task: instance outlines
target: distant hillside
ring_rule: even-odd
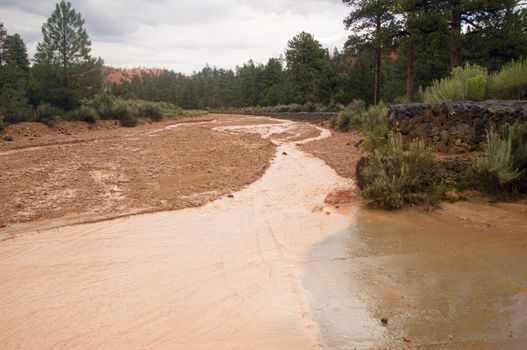
[[[159,77],[163,72],[167,71],[166,69],[152,68],[121,68],[105,67],[104,70],[105,74],[105,78],[103,88],[107,89],[111,88],[112,84],[116,84],[119,85],[123,82],[130,82],[134,76],[141,77],[146,75],[148,76]]]

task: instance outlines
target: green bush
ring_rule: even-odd
[[[513,61],[503,66],[499,72],[491,76],[489,89],[492,97],[502,99],[527,99],[527,59],[522,59],[524,60]]]
[[[37,107],[34,112],[34,120],[44,123],[51,127],[55,125],[55,123],[59,121],[62,114],[62,111],[58,108],[46,103],[47,104],[42,104]]]
[[[370,130],[375,127],[380,125],[387,126],[387,122],[388,108],[385,103],[381,102],[377,105],[370,106],[366,112],[363,118],[363,129]]]
[[[371,152],[378,150],[381,152],[385,152],[387,150],[387,146],[388,134],[389,130],[387,124],[379,124],[374,126],[369,130],[365,131],[364,136],[364,140],[363,147],[367,150]]]
[[[112,110],[112,114],[115,119],[119,120],[122,126],[127,127],[133,127],[137,126],[138,122],[137,116],[135,111],[128,105],[124,101],[120,101],[115,103]]]
[[[488,78],[482,74],[477,76],[468,78],[465,83],[465,98],[469,100],[476,101],[483,101],[487,94],[487,90]]]
[[[143,117],[147,117],[151,119],[153,121],[161,121],[163,118],[163,114],[160,108],[156,106],[156,105],[152,103],[145,102],[138,105],[138,114]]]
[[[439,80],[434,80],[431,86],[426,89],[423,93],[422,100],[427,103],[434,103],[450,101],[457,101],[469,99],[477,101],[483,101],[486,97],[486,89],[488,78],[488,73],[486,69],[477,65],[468,64],[463,67],[458,67],[454,68],[450,76]]]
[[[339,130],[343,131],[347,131],[349,128],[349,122],[352,115],[351,111],[347,109],[338,113],[336,118],[335,121],[335,125]]]
[[[485,148],[485,154],[474,161],[473,169],[481,189],[487,192],[497,194],[512,194],[518,191],[525,191],[527,188],[526,179],[527,181],[527,129],[519,123],[506,126],[503,137],[493,130],[488,130]]]
[[[81,106],[79,108],[69,112],[68,115],[68,119],[71,121],[83,121],[92,124],[99,120],[99,116],[94,108],[86,106]]]
[[[382,152],[378,149],[374,151],[373,156],[365,167],[362,174],[367,182],[363,192],[363,197],[372,200],[375,204],[388,209],[397,209],[409,204],[428,202],[433,204],[442,199],[446,188],[434,172],[432,153],[426,148],[423,140],[415,140],[410,144],[408,153],[403,150],[402,135],[398,133],[389,138],[386,151]]]
[[[93,108],[99,117],[104,120],[112,119],[112,111],[116,98],[109,94],[104,93],[95,95],[92,99],[88,100],[83,100],[81,105]]]
[[[366,121],[365,119],[368,117],[366,113],[365,102],[361,100],[355,99],[351,103],[338,113],[335,122],[335,126],[339,128],[342,131],[346,131],[350,128],[356,129],[360,130],[364,125]]]

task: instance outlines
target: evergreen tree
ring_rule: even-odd
[[[351,29],[353,33],[349,38],[346,46],[361,49],[365,46],[369,46],[373,48],[375,55],[375,74],[374,103],[378,104],[380,100],[381,86],[381,74],[382,54],[383,50],[389,45],[395,33],[399,30],[400,24],[396,15],[398,5],[396,0],[342,0],[345,4],[351,7],[351,11],[348,17],[344,21],[346,29]]]
[[[286,51],[286,55],[287,67],[293,82],[295,83],[303,94],[303,102],[309,105],[313,102],[313,98],[318,86],[318,82],[324,73],[324,69],[327,68],[328,59],[326,50],[323,49],[318,41],[310,34],[302,32],[288,42],[288,47]]]
[[[81,98],[88,97],[98,92],[102,84],[102,59],[93,58],[90,54],[91,48],[91,42],[84,27],[84,19],[71,7],[71,3],[63,0],[55,6],[55,10],[42,28],[43,40],[38,43],[35,58],[35,85],[37,92],[44,101],[53,103],[65,109],[70,109],[77,106]]]
[[[29,65],[30,65],[26,46],[23,40],[18,33],[7,37],[4,44],[4,59],[6,64],[12,64],[23,70],[27,72],[29,69]]]
[[[0,65],[4,64],[5,63],[4,56],[4,47],[7,36],[7,31],[5,27],[3,22],[0,22]]]

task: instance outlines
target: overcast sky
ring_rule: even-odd
[[[103,58],[107,65],[122,67],[163,67],[186,73],[201,69],[206,64],[226,68],[232,68],[251,59],[257,62],[265,63],[269,57],[277,57],[284,52],[288,40],[301,31],[312,33],[324,46],[330,48],[336,47],[341,48],[347,36],[342,22],[348,10],[341,0],[179,0],[72,0],[73,7],[83,15],[92,43],[92,53]],[[0,21],[4,22],[10,34],[19,33],[26,42],[30,56],[34,54],[37,42],[42,38],[41,27],[54,8],[55,1],[39,0],[0,0]]]

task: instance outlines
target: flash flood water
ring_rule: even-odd
[[[321,160],[303,152],[296,147],[298,141],[276,140],[278,147],[275,158],[261,179],[239,192],[201,207],[42,230],[32,230],[0,243],[0,344],[2,349],[186,349],[396,349],[421,345],[435,349],[491,349],[498,348],[525,349],[527,345],[527,237],[517,229],[525,230],[525,213],[513,211],[511,224],[501,237],[488,233],[463,235],[471,230],[435,220],[425,228],[398,216],[369,214],[358,208],[337,208],[324,205],[324,198],[335,187],[352,185],[351,181],[340,177]],[[229,127],[223,132],[256,132],[271,138],[277,133],[294,130],[294,123],[276,121],[275,124]],[[322,129],[319,138],[330,136],[329,132]],[[390,318],[387,326],[379,321],[382,317]]]

